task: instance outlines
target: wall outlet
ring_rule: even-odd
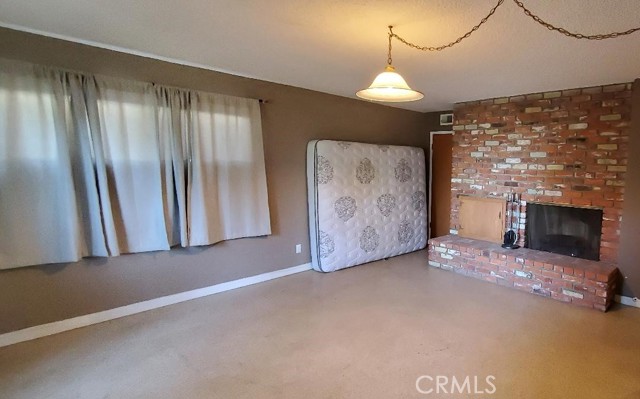
[[[295,249],[295,253],[298,254],[302,252],[302,244],[296,244]]]

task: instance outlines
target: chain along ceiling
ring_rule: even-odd
[[[69,0],[5,0],[0,3],[0,25],[207,68],[224,72],[355,98],[355,92],[367,86],[386,64],[388,25],[394,25],[394,33],[421,46],[438,46],[455,40],[480,21],[495,4],[496,0],[277,0],[193,0],[181,2],[173,0],[101,0],[97,1]],[[393,61],[396,68],[413,88],[426,94],[423,100],[391,105],[419,111],[448,110],[457,102],[552,90],[632,81],[640,75],[640,32],[620,38],[600,41],[577,40],[546,29],[529,18],[511,0],[507,0],[481,28],[456,46],[440,52],[420,52],[393,39]],[[636,27],[640,18],[640,2],[636,0],[603,1],[599,0],[523,0],[526,6],[547,21],[568,30],[588,34],[621,31]]]

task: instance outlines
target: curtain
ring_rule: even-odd
[[[103,256],[168,249],[173,245],[206,245],[229,239],[270,234],[270,228],[259,104],[254,100],[163,87],[150,84],[56,70],[9,61],[0,61],[0,227],[0,269],[37,264],[76,261],[85,256]]]
[[[102,154],[96,166],[107,178],[101,182],[100,190],[108,200],[110,207],[103,206],[103,216],[111,230],[108,236],[108,247],[112,255],[123,253],[166,250],[170,247],[168,238],[165,206],[169,205],[164,195],[159,140],[159,130],[157,116],[157,102],[154,89],[150,84],[103,78],[95,78],[87,82],[85,89],[87,96],[91,100],[88,106],[90,126],[94,140],[94,152]]]
[[[195,92],[191,97],[191,104],[188,114],[190,121],[191,159],[189,172],[188,209],[190,232],[190,245],[204,245],[241,237],[266,235],[271,233],[270,226],[259,105],[257,101],[240,98]]]
[[[166,183],[163,195],[166,201],[172,205],[166,208],[174,210],[165,216],[168,222],[167,229],[172,245],[179,244],[184,247],[189,246],[189,241],[187,225],[187,171],[189,155],[189,121],[186,115],[189,102],[189,93],[181,90],[161,87],[156,87],[156,96],[159,102],[158,107],[158,120],[160,131],[161,158],[163,165],[163,178]]]
[[[95,194],[92,169],[86,169],[91,157],[83,150],[83,137],[75,135],[73,119],[63,73],[8,62],[1,65],[0,82],[0,227],[0,268],[47,263],[77,261],[83,256],[102,256],[106,254],[99,213],[96,208]]]
[[[163,135],[166,155],[172,159],[180,226],[188,226],[188,231],[180,228],[180,241],[183,246],[209,245],[223,240],[271,234],[259,102],[255,100],[161,87],[157,89],[157,96],[161,101],[162,119],[168,133]]]

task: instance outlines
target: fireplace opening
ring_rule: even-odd
[[[603,213],[602,209],[557,205],[528,202],[526,212],[525,247],[532,249],[592,260],[599,260]]]

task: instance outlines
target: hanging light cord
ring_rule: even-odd
[[[392,66],[392,57],[391,53],[392,49],[392,39],[394,36],[394,35],[392,31],[392,26],[387,27],[389,28],[390,32],[388,36],[388,58],[387,62],[389,66]]]
[[[524,13],[535,21],[548,29],[562,33],[566,36],[578,39],[597,40],[603,40],[628,35],[640,30],[640,27],[634,28],[621,32],[614,32],[603,34],[584,35],[584,34],[571,32],[563,28],[555,26],[545,21],[525,7],[522,1],[514,0],[515,3],[522,9]]]
[[[603,40],[628,35],[640,30],[640,27],[630,29],[625,31],[602,34],[585,35],[585,34],[571,32],[561,27],[557,27],[542,19],[531,11],[519,0],[513,0],[517,6],[521,8],[525,14],[536,22],[550,30],[559,32],[566,36],[578,39],[597,40]],[[391,39],[395,38],[406,45],[412,48],[423,51],[441,51],[451,47],[459,43],[470,36],[492,17],[496,11],[504,2],[504,0],[498,0],[497,3],[481,21],[470,30],[455,40],[447,44],[439,46],[421,46],[413,43],[394,33],[391,26],[389,26],[389,57],[388,59],[389,65],[391,60]]]
[[[494,14],[498,7],[503,4],[504,0],[498,0],[497,4],[491,9],[487,16],[486,16],[476,25],[469,31],[462,36],[455,40],[447,44],[435,47],[429,46],[420,46],[410,42],[394,33],[391,26],[389,26],[389,38],[394,37],[406,45],[415,49],[423,51],[441,51],[445,49],[453,46],[459,43],[463,40],[467,38],[473,33],[477,30]]]

